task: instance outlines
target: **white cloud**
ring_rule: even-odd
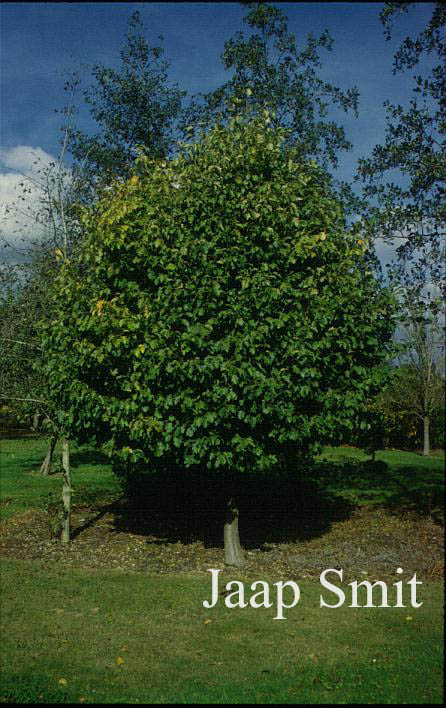
[[[45,195],[43,187],[45,174],[50,174],[56,175],[58,167],[57,159],[41,148],[22,145],[13,148],[0,150],[0,260],[10,260],[18,257],[17,250],[12,250],[4,246],[5,242],[19,251],[32,243],[39,242],[47,231],[46,225],[37,221],[37,217]],[[69,181],[69,171],[65,168],[62,173],[65,184]]]
[[[376,253],[382,265],[399,262],[397,249],[407,244],[409,235],[417,232],[417,226],[410,228],[406,228],[402,230],[402,235],[389,240],[381,238],[376,238],[374,242]],[[430,239],[432,237],[431,230],[434,234],[439,229],[429,221],[431,220],[425,219],[422,228],[426,234],[424,238],[425,244],[423,248],[415,248],[411,254],[412,258],[411,265],[408,263],[408,268],[416,266],[425,257],[433,263],[438,262],[439,254],[434,248]],[[426,269],[426,278],[429,282],[430,273]],[[439,234],[438,238],[441,247],[441,234]],[[445,253],[443,245],[443,258]],[[418,233],[423,234],[422,229]]]
[[[34,147],[21,145],[13,148],[0,150],[0,162],[5,168],[20,172],[28,176],[37,176],[38,170],[47,167],[52,163],[56,164],[56,159],[51,155],[39,147]]]
[[[22,238],[28,240],[27,236],[40,237],[43,233],[43,229],[38,227],[32,217],[37,209],[42,192],[31,185],[28,190],[22,197],[23,189],[20,185],[23,181],[23,176],[12,173],[2,173],[0,177],[0,235],[2,246],[4,241],[16,248],[23,246]]]

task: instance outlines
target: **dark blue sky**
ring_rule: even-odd
[[[224,41],[246,25],[241,21],[247,10],[238,3],[176,2],[164,3],[44,3],[6,3],[2,4],[2,144],[5,149],[20,145],[38,146],[51,153],[57,150],[59,117],[53,111],[65,101],[62,72],[81,63],[92,65],[97,62],[117,66],[129,15],[138,8],[154,44],[159,33],[164,36],[165,57],[171,60],[171,78],[191,93],[216,87],[227,75],[220,61]],[[351,119],[339,114],[355,147],[344,168],[348,170],[357,155],[365,153],[382,138],[385,125],[383,102],[388,97],[394,102],[407,103],[411,88],[411,73],[392,76],[392,57],[402,38],[408,34],[415,35],[424,26],[432,11],[432,3],[419,4],[396,22],[392,41],[386,43],[378,16],[383,3],[276,3],[289,17],[289,28],[302,43],[307,32],[318,34],[327,27],[334,39],[334,50],[330,53],[322,50],[322,76],[344,89],[355,84],[360,92],[360,117]]]
[[[12,193],[12,166],[25,170],[30,148],[54,155],[58,153],[61,118],[53,110],[64,106],[63,74],[81,63],[90,67],[96,63],[118,67],[129,16],[139,9],[151,44],[158,44],[157,35],[164,36],[165,58],[171,61],[170,79],[191,93],[213,89],[222,83],[228,75],[220,60],[224,42],[238,30],[248,29],[242,19],[248,10],[237,3],[184,2],[152,3],[5,2],[1,6],[1,96],[2,104],[0,184],[0,201],[9,201]],[[408,104],[412,90],[412,72],[392,74],[393,55],[404,37],[417,35],[431,16],[433,3],[419,3],[395,22],[392,41],[385,40],[379,14],[385,3],[304,2],[300,3],[276,3],[289,18],[289,29],[302,47],[308,32],[318,35],[327,28],[335,41],[332,53],[321,49],[322,68],[319,76],[344,89],[356,85],[360,93],[360,113],[357,119],[340,112],[332,116],[344,126],[354,149],[341,158],[337,177],[350,180],[354,174],[358,157],[367,155],[375,144],[383,141],[386,123],[383,102],[388,98],[394,103]]]

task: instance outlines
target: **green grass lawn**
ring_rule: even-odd
[[[377,464],[369,464],[367,455],[360,450],[350,447],[326,447],[317,459],[316,478],[321,478],[323,486],[335,495],[359,505],[376,504],[410,508],[429,512],[443,506],[444,472],[445,458],[443,452],[426,458],[417,453],[394,450],[379,451],[376,455]],[[44,439],[21,438],[1,441],[0,450],[0,486],[1,518],[5,519],[21,510],[44,505],[49,493],[59,494],[61,483],[60,477],[40,477],[38,471],[47,449],[48,441]],[[89,504],[119,495],[119,485],[108,464],[105,456],[98,451],[72,446],[71,459],[74,504]],[[56,464],[61,454],[61,444],[59,441],[55,454]]]
[[[342,447],[336,448],[326,447],[318,458],[318,468],[324,484],[324,488],[349,501],[361,505],[379,504],[395,509],[405,509],[432,514],[437,513],[442,514],[444,506],[444,481],[445,459],[444,452],[439,451],[427,458],[418,453],[395,450],[377,451],[376,462],[372,463],[363,451],[350,447]]]
[[[48,440],[41,438],[19,438],[2,440],[0,446],[0,504],[1,519],[4,520],[16,513],[32,507],[43,508],[50,494],[59,495],[61,487],[61,476],[42,477],[39,473],[40,466],[47,452]],[[73,503],[89,503],[115,495],[119,492],[119,486],[104,455],[99,452],[71,445],[71,461],[73,481]],[[61,460],[61,441],[56,445],[54,461],[56,465]]]
[[[351,608],[348,601],[338,609],[320,608],[321,584],[294,578],[302,589],[299,605],[285,612],[286,620],[274,620],[275,608],[227,608],[222,597],[214,609],[204,609],[202,602],[210,597],[210,576],[120,572],[61,567],[44,562],[1,558],[1,702],[145,703],[442,703],[442,584],[424,579],[416,595],[423,605],[413,609],[405,593],[405,608]],[[318,462],[321,475],[335,492],[357,504],[396,504],[399,493],[403,505],[437,504],[444,459],[394,451],[378,452],[379,465],[364,467],[365,455],[351,448],[325,449]],[[35,473],[45,452],[45,441],[32,439],[2,441],[0,486],[3,519],[43,504],[49,492],[58,493],[62,481],[57,477],[41,478]],[[85,449],[73,449],[74,500],[78,503],[97,503],[117,495],[119,487],[101,455]],[[248,589],[253,580],[287,580],[280,577],[253,577],[225,570],[225,580],[241,578]]]
[[[442,666],[441,588],[433,583],[423,587],[421,608],[319,608],[320,586],[301,582],[301,599],[298,605],[285,613],[286,620],[273,620],[275,609],[230,609],[220,603],[214,608],[206,611],[201,602],[210,597],[210,580],[206,577],[177,577],[50,571],[33,562],[3,561],[2,660],[3,698],[15,699],[40,696],[47,701],[91,702],[206,703],[441,703]]]

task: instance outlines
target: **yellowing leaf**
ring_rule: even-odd
[[[58,680],[58,684],[62,686],[67,686],[68,683],[66,679],[65,678],[61,678]]]
[[[101,300],[101,299],[97,301],[95,305],[95,310],[98,312],[100,312],[106,302],[106,300]]]
[[[122,657],[118,657],[116,660],[116,664],[118,665],[122,665],[126,662],[125,661]]]
[[[212,620],[210,619],[206,619],[205,621],[204,619],[204,624],[206,625],[212,622]]]

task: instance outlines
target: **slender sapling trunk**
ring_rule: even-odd
[[[62,526],[61,541],[67,544],[70,540],[70,525],[71,503],[71,481],[70,466],[69,443],[68,439],[64,437],[63,442],[62,462],[63,470],[63,482],[62,499],[63,503],[62,520]]]
[[[39,425],[40,421],[40,412],[38,411],[36,411],[33,416],[33,426],[34,431],[38,432]]]
[[[430,454],[430,419],[427,415],[424,418],[424,437],[423,456],[429,456]]]
[[[48,450],[45,458],[40,468],[40,475],[46,476],[50,474],[51,470],[52,461],[55,447],[58,439],[58,435],[56,432],[51,438]]]

